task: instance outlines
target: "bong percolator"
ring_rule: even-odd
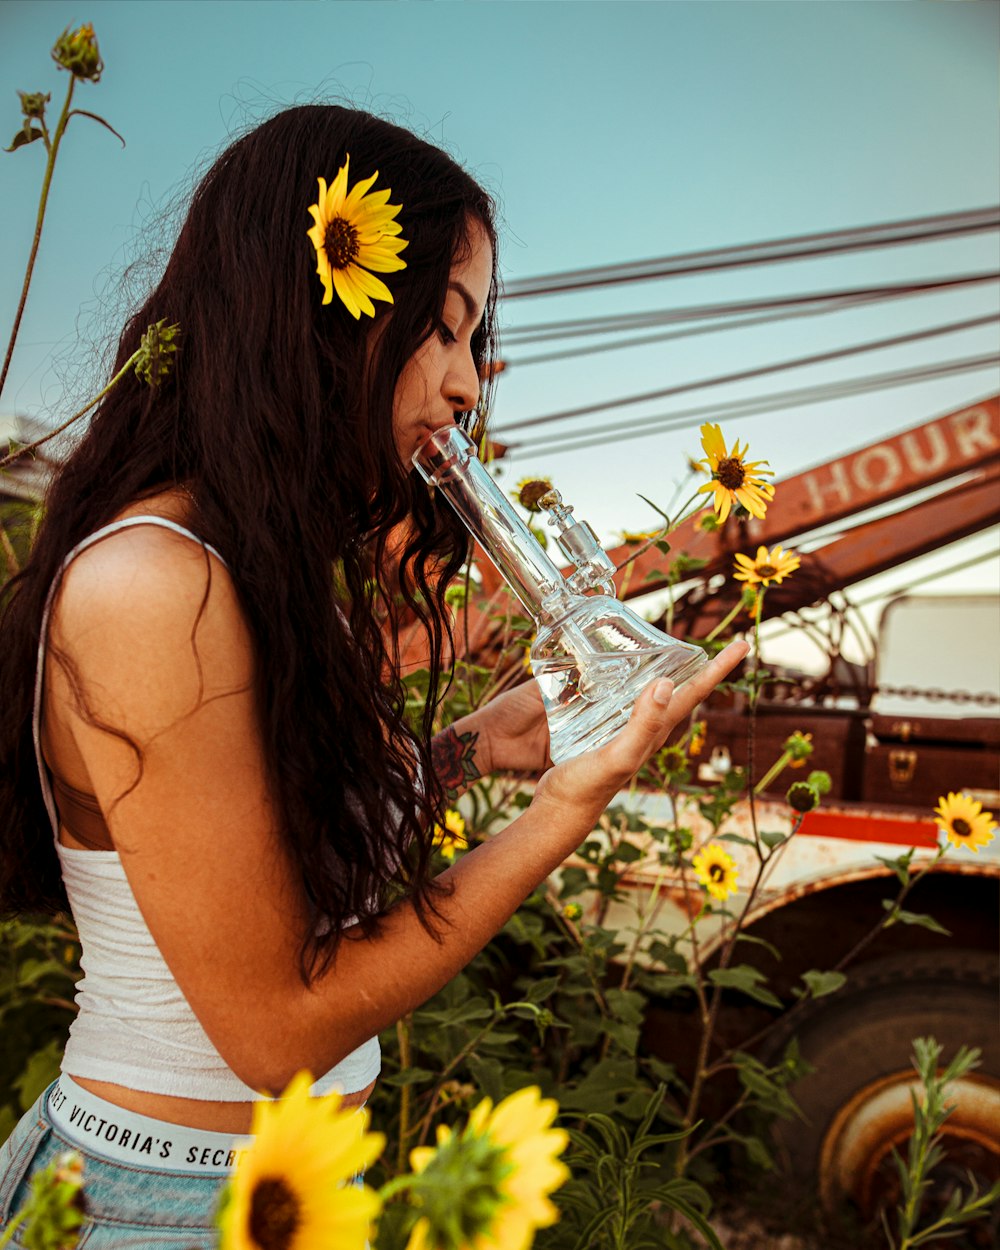
[[[625,724],[642,689],[653,680],[665,676],[678,685],[691,677],[706,663],[706,655],[699,647],[679,641],[653,627],[617,599],[613,579],[615,567],[587,522],[573,520],[572,507],[564,504],[555,489],[539,499],[561,549],[576,570],[565,578],[508,500],[478,456],[475,442],[457,425],[435,431],[413,456],[413,463],[424,478],[448,500],[536,624],[536,636],[530,651],[530,664],[541,691],[549,725],[551,757],[557,763],[604,744]]]

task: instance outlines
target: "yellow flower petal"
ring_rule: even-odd
[[[935,811],[940,827],[953,847],[970,849],[977,854],[980,848],[988,845],[994,840],[997,825],[992,812],[984,811],[980,801],[965,793],[948,792],[947,796],[942,796]]]
[[[297,1221],[294,1245],[335,1245],[344,1250],[362,1250],[370,1235],[371,1223],[382,1204],[377,1194],[352,1182],[356,1174],[370,1164],[385,1145],[381,1134],[367,1134],[367,1113],[342,1108],[339,1094],[310,1097],[311,1078],[307,1072],[296,1075],[281,1100],[257,1102],[253,1112],[253,1143],[240,1153],[229,1187],[229,1199],[220,1222],[221,1250],[260,1250],[250,1228],[251,1213],[259,1218],[261,1205],[276,1201],[286,1210],[290,1207]]]
[[[712,897],[720,902],[736,891],[738,875],[735,861],[718,843],[710,843],[694,856],[692,862],[696,877]]]

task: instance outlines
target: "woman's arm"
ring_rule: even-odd
[[[204,553],[166,531],[140,528],[124,531],[86,551],[69,567],[54,618],[55,640],[71,659],[89,705],[90,717],[65,709],[139,906],[166,962],[210,1038],[233,1070],[252,1087],[276,1092],[301,1068],[323,1073],[374,1033],[390,1025],[440,989],[490,940],[525,898],[589,833],[602,810],[683,717],[746,652],[740,644],[664,703],[655,699],[663,683],[643,694],[626,729],[605,747],[547,771],[528,810],[499,834],[464,857],[442,878],[454,887],[440,902],[440,941],[428,935],[410,902],[392,909],[372,939],[347,931],[331,969],[307,987],[297,973],[300,944],[311,922],[303,885],[284,845],[279,822],[264,779],[267,774],[254,716],[252,647],[228,573],[214,561],[207,601]],[[141,771],[122,733],[143,747]]]
[[[550,767],[548,726],[537,682],[531,680],[501,694],[473,712],[461,718],[434,738],[431,749],[435,771],[449,800],[457,799],[476,779],[496,771],[538,772]]]

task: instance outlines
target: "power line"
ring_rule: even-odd
[[[998,281],[998,272],[988,271],[944,278],[780,296],[741,301],[698,305],[597,317],[545,322],[507,328],[501,333],[505,342],[542,342],[582,336],[592,336],[631,331],[664,325],[749,314],[818,303],[867,302]]]
[[[590,344],[526,357],[504,357],[505,369],[552,362],[704,335],[754,327],[804,317],[813,317],[897,298],[901,295],[919,294],[961,285],[970,285],[976,281],[996,281],[996,275],[989,274],[962,282],[949,281],[907,289],[898,287],[889,288],[890,293],[867,294],[854,297],[830,298],[828,302],[816,304],[827,297],[802,297],[794,302],[773,301],[777,311],[759,316],[741,316],[728,320],[716,320],[709,324],[695,325],[654,334],[620,339],[605,343]],[[553,335],[552,339],[564,337]]]
[[[989,208],[904,220],[844,230],[823,232],[749,244],[686,253],[635,262],[586,268],[515,280],[505,284],[504,299],[509,300],[699,273],[825,256],[863,250],[952,238],[995,229],[1000,225],[1000,208]]]
[[[825,352],[806,356],[718,376],[714,378],[688,382],[635,395],[600,402],[509,423],[497,432],[497,437],[510,445],[505,435],[508,431],[527,428],[678,395],[698,389],[752,379],[791,369],[832,361],[871,351],[907,344],[949,333],[957,332],[995,323],[995,315],[974,318]]]
[[[495,437],[506,444],[509,453],[536,456],[573,451],[606,444],[610,441],[624,441],[697,425],[708,419],[736,419],[829,401],[854,395],[892,388],[983,369],[1000,365],[1000,355],[982,355],[915,368],[872,375],[746,399],[697,407],[637,420],[629,419],[594,428],[583,435],[561,439],[543,438],[536,443],[512,441],[508,443],[499,432]]]

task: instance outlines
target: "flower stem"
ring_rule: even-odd
[[[28,1214],[29,1209],[27,1205],[24,1208],[13,1216],[5,1231],[0,1234],[0,1250],[8,1244],[16,1231],[25,1220]]]
[[[43,137],[48,155],[33,239],[19,302],[0,377],[0,394],[5,384],[25,307],[34,266],[39,246],[53,173],[58,150],[69,119],[71,103],[77,77],[70,73],[66,99],[54,134],[50,142],[43,120]]]
[[[714,640],[718,634],[730,624],[740,612],[743,606],[742,601],[738,601],[728,614],[708,633],[702,641],[707,642]]]
[[[788,765],[792,759],[792,753],[786,749],[778,759],[767,771],[754,786],[754,793],[758,795],[762,793],[767,787]]]
[[[2,521],[0,521],[0,548],[2,548],[6,561],[8,567],[9,577],[15,576],[20,570],[20,564],[12,542],[3,525]]]
[[[397,1171],[402,1174],[406,1165],[406,1144],[409,1133],[409,1123],[412,1086],[404,1085],[401,1090],[400,1101],[400,1120],[397,1153]],[[396,1027],[400,1056],[400,1068],[403,1072],[410,1067],[412,1061],[410,1039],[410,1024],[413,1017],[408,1015],[398,1021]]]
[[[0,460],[0,470],[41,446],[63,432],[98,404],[129,371],[144,352],[144,348],[140,346],[128,359],[118,372],[99,393],[95,396],[82,408],[60,425],[40,438],[11,452]]]

